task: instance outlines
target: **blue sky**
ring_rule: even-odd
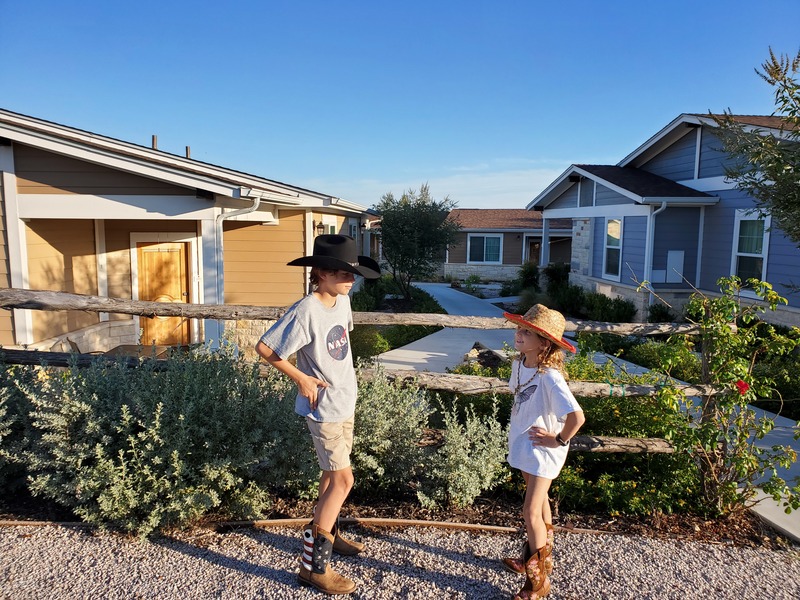
[[[772,90],[753,72],[768,56],[768,50],[793,55],[800,49],[800,0],[705,0],[461,1],[205,1],[0,0],[0,108],[148,146],[155,133],[160,149],[181,155],[188,144],[193,158],[351,200],[369,208],[388,191],[396,195],[427,182],[436,200],[447,196],[463,208],[522,208],[572,163],[614,164],[681,113],[731,110],[743,114],[770,114],[774,108]]]

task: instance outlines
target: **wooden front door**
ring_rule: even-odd
[[[146,301],[169,302],[189,302],[189,272],[187,260],[187,244],[180,242],[137,242],[137,250],[139,299]],[[140,317],[142,333],[141,344],[146,345],[184,345],[189,343],[189,320],[182,317],[157,317]]]

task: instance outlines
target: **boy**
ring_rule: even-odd
[[[312,267],[310,277],[314,291],[293,305],[262,337],[256,346],[256,352],[270,364],[292,379],[299,386],[294,410],[306,419],[322,472],[319,487],[319,497],[313,520],[304,531],[304,549],[298,578],[301,584],[310,585],[328,594],[346,594],[355,590],[356,582],[335,572],[328,565],[332,551],[352,555],[364,549],[362,544],[344,539],[338,532],[337,521],[340,510],[354,483],[350,460],[353,438],[354,411],[357,393],[356,380],[348,334],[353,325],[349,296],[356,274],[372,279],[380,277],[380,267],[373,259],[357,255],[355,239],[342,235],[322,235],[315,238],[313,255],[294,259],[289,265]],[[297,352],[297,368],[286,359]]]

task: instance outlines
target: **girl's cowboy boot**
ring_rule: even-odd
[[[510,572],[522,574],[525,572],[525,563],[530,556],[529,546],[526,540],[523,546],[521,558],[514,558],[508,557],[501,559],[505,569]],[[553,561],[552,554],[554,542],[554,529],[552,524],[546,524],[547,533],[546,542],[544,547],[545,559],[545,568],[547,575],[551,575],[553,568]]]
[[[525,564],[526,581],[523,587],[515,596],[513,600],[537,600],[545,597],[549,594],[550,588],[550,580],[545,570],[545,565],[544,546],[532,554]]]
[[[329,563],[333,549],[334,538],[330,533],[313,524],[304,531],[304,547],[298,579],[301,584],[313,586],[324,593],[331,595],[349,594],[357,588],[354,581],[337,573],[330,567]]]

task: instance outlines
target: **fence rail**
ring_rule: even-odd
[[[286,309],[245,305],[205,305],[140,301],[48,291],[36,291],[11,288],[0,290],[0,308],[52,311],[73,310],[116,313],[149,317],[160,316],[180,316],[188,318],[223,320],[274,320],[283,315]],[[416,384],[429,389],[450,391],[465,395],[492,393],[510,394],[507,382],[497,378],[389,369],[383,371],[391,379]],[[461,328],[488,329],[512,329],[514,325],[501,318],[462,317],[439,314],[355,312],[353,316],[355,324],[390,325],[431,325]],[[9,364],[88,367],[97,360],[122,362],[131,367],[139,366],[141,360],[156,360],[156,368],[165,361],[152,358],[123,357],[27,350],[0,349],[0,358]],[[668,441],[656,438],[625,438],[579,435],[572,439],[571,451],[611,453],[671,453],[675,450]],[[698,333],[695,325],[674,324],[602,323],[568,319],[567,330],[626,335],[649,335],[679,333]],[[578,397],[597,397],[654,396],[659,386],[633,385],[572,381],[568,383],[572,392]],[[710,386],[684,386],[686,395],[704,395],[714,392]],[[376,376],[377,369],[363,369],[362,376],[369,381]]]

